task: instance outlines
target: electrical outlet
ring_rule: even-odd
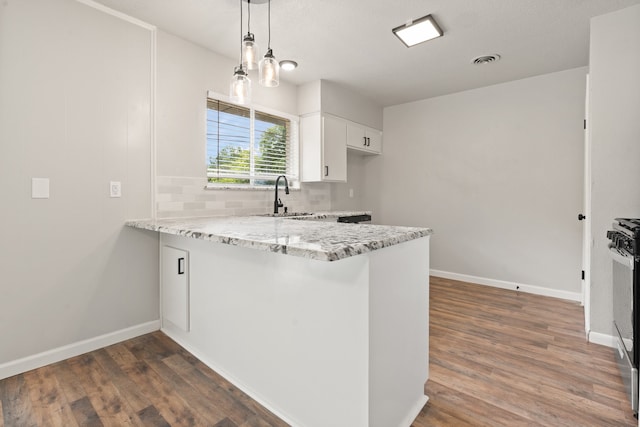
[[[349,191],[349,197],[352,198],[354,197],[354,192],[353,188],[350,188]]]
[[[50,183],[49,182],[49,178],[32,178],[32,199],[48,199],[50,196],[49,187]]]
[[[121,196],[121,182],[114,181],[110,181],[110,197],[113,198],[120,198]]]

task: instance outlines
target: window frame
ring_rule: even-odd
[[[209,182],[210,175],[209,168],[209,159],[207,155],[208,140],[207,133],[207,112],[208,108],[205,104],[205,142],[204,146],[207,183],[205,189],[251,189],[255,190],[268,189],[273,189],[275,185],[269,184],[255,184],[255,180],[264,180],[264,176],[257,176],[254,174],[255,162],[253,156],[256,145],[258,143],[255,139],[255,114],[258,112],[284,119],[290,121],[290,130],[289,141],[290,151],[287,159],[290,163],[290,172],[285,175],[291,188],[299,188],[300,184],[300,160],[299,156],[300,152],[300,134],[299,130],[300,124],[300,117],[257,104],[252,103],[243,105],[232,102],[228,96],[212,91],[207,91],[206,105],[210,101],[218,101],[244,108],[249,110],[250,128],[250,173],[248,177],[250,183],[221,183]]]

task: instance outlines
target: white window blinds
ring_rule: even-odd
[[[296,148],[293,141],[298,139],[292,137],[296,128],[290,119],[213,99],[207,99],[207,143],[208,179],[210,183],[231,184],[273,185],[277,176],[284,175],[293,180],[297,178]]]

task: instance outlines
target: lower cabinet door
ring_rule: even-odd
[[[166,321],[171,322],[172,324],[185,331],[189,331],[190,327],[189,316],[189,253],[184,250],[178,249],[168,246],[162,246],[162,253],[162,323],[164,327]]]

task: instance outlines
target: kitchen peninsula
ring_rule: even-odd
[[[317,221],[329,214],[316,214],[297,217],[277,217],[261,216],[129,221],[128,226],[159,232],[162,258],[161,311],[162,331],[292,426],[314,427],[327,426],[369,427],[409,426],[426,402],[424,385],[428,377],[428,288],[430,229]]]

